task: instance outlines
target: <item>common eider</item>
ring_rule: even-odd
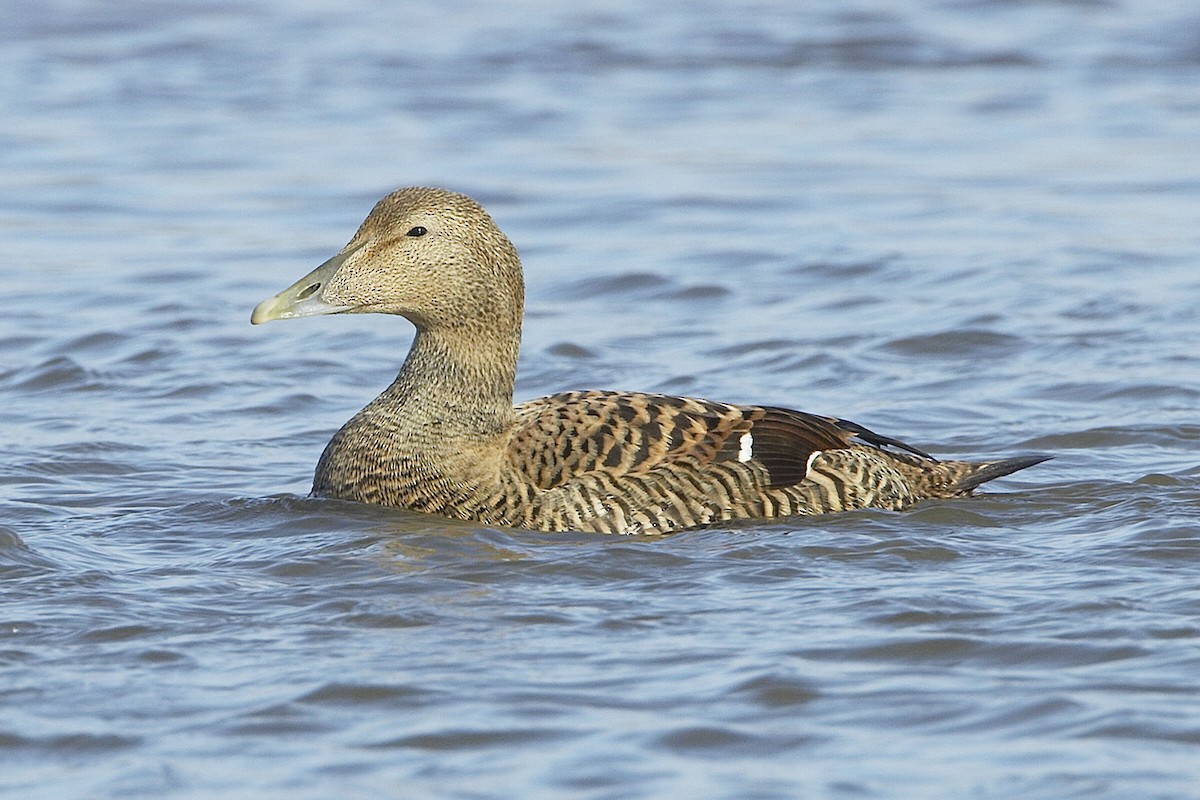
[[[346,247],[311,273],[253,310],[252,323],[324,314],[382,313],[402,315],[416,326],[416,337],[395,381],[335,434],[318,461],[312,491],[314,495],[390,506],[505,527],[621,533],[664,533],[728,520],[817,514],[869,507],[899,510],[923,499],[968,496],[979,484],[1043,461],[1042,455],[981,462],[940,461],[913,447],[846,420],[777,407],[727,404],[708,400],[631,392],[583,391],[558,394],[512,405],[524,300],[523,269],[514,246],[478,203],[467,196],[435,188],[404,188],[380,199]]]

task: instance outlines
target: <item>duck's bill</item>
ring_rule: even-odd
[[[272,320],[341,313],[352,310],[353,306],[339,305],[327,302],[323,297],[325,287],[352,251],[338,254],[280,293],[259,303],[252,312],[251,319],[252,324],[259,324]]]

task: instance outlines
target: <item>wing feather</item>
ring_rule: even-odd
[[[767,474],[766,488],[797,484],[807,476],[811,457],[815,452],[865,446],[898,448],[923,458],[931,458],[918,449],[845,420],[776,407],[742,406],[664,395],[606,392],[574,392],[540,398],[517,407],[518,424],[509,448],[514,464],[538,487],[549,490],[588,473],[602,473],[615,477],[643,474],[685,461],[694,467],[736,461],[760,465]]]

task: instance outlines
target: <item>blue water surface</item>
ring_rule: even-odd
[[[1200,798],[1200,314],[1200,13],[1188,2],[736,2],[416,3],[229,1],[87,3],[15,1],[0,7],[0,432],[0,795],[16,798],[1122,798]],[[526,267],[527,309],[518,397],[582,388],[646,390],[782,405],[849,418],[948,458],[1050,452],[1055,460],[996,482],[975,498],[646,538],[495,530],[392,510],[306,498],[315,461],[332,432],[394,377],[412,333],[402,318],[328,317],[250,328],[249,310],[340,249],[378,196],[412,183],[441,185],[477,196],[519,247]]]

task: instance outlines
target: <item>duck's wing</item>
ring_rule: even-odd
[[[509,445],[513,465],[541,489],[551,489],[583,475],[600,472],[616,478],[687,465],[690,469],[728,462],[753,463],[766,472],[763,488],[790,486],[806,478],[814,453],[865,444],[874,447],[894,447],[924,459],[930,458],[919,450],[848,421],[783,408],[724,404],[698,399],[651,394],[604,392],[575,392],[540,398],[517,407],[518,423]]]

